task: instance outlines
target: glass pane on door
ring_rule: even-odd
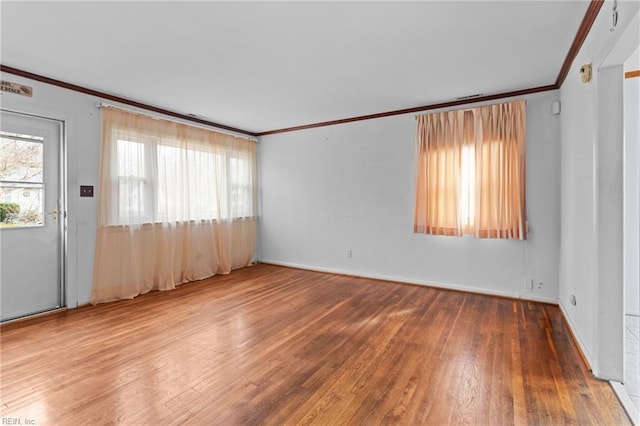
[[[43,137],[37,136],[0,131],[0,228],[5,228],[31,226],[42,226],[44,218],[43,181],[44,172],[43,151]]]

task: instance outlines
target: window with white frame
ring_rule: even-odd
[[[224,144],[217,145],[195,140],[181,140],[145,134],[135,136],[128,132],[115,129],[111,133],[115,143],[111,145],[115,169],[113,175],[111,213],[109,223],[116,225],[207,220],[227,220],[254,216],[254,151]]]

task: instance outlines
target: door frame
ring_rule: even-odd
[[[66,293],[67,287],[67,235],[68,227],[67,220],[68,216],[67,211],[67,121],[47,116],[17,110],[10,108],[1,107],[0,111],[10,114],[53,122],[59,125],[59,143],[58,164],[59,168],[58,177],[58,187],[60,203],[60,211],[58,223],[58,233],[59,237],[58,244],[59,253],[58,260],[58,283],[59,299],[58,301],[59,309],[65,309],[68,305],[68,297]],[[36,315],[40,315],[47,312],[30,314],[5,322],[9,322]]]
[[[595,189],[595,207],[598,238],[596,248],[596,299],[593,312],[595,320],[594,343],[595,362],[592,366],[597,377],[614,382],[624,382],[624,292],[623,269],[623,175],[617,174],[623,159],[624,136],[623,103],[624,63],[639,44],[637,29],[640,22],[640,11],[636,9],[626,28],[621,29],[615,36],[611,43],[606,45],[593,60],[594,67],[597,71],[597,89],[593,91],[595,132],[594,151],[606,152],[608,156],[600,155],[594,169],[595,186],[601,185],[601,179],[608,178],[607,184],[614,184],[619,193],[620,201],[612,199],[609,193]],[[609,217],[615,217],[615,223],[607,222],[603,216],[603,212]],[[616,151],[612,156],[610,152],[613,147]]]

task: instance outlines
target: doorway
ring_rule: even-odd
[[[0,321],[6,321],[64,307],[64,227],[65,223],[63,181],[63,122],[37,116],[1,110],[0,115]]]

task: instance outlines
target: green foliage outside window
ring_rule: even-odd
[[[20,211],[20,206],[18,203],[8,202],[0,202],[0,222],[8,222],[12,218],[16,217]]]

